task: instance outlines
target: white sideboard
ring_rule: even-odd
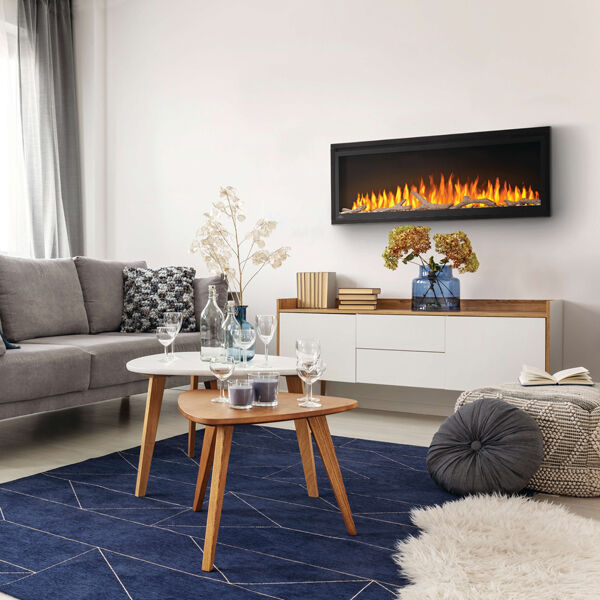
[[[382,299],[375,311],[352,312],[335,309],[297,309],[294,299],[280,299],[278,303],[279,328],[278,335],[278,352],[283,355],[294,355],[296,338],[311,336],[320,338],[323,356],[328,366],[325,379],[332,381],[460,390],[515,381],[524,363],[554,371],[562,369],[562,302],[557,300],[463,300],[461,313],[416,313],[409,310],[409,300]]]

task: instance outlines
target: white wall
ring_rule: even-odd
[[[441,222],[433,224],[435,231],[465,230],[471,237],[482,265],[478,273],[462,277],[463,298],[565,298],[565,348],[567,365],[585,364],[600,379],[600,298],[598,225],[600,218],[600,80],[598,76],[600,3],[594,0],[507,0],[501,1],[419,0],[202,0],[109,0],[106,15],[106,256],[127,259],[147,258],[151,264],[193,264],[202,272],[205,266],[187,252],[192,236],[221,185],[236,185],[252,219],[265,216],[280,221],[272,243],[292,245],[294,255],[281,270],[266,272],[248,292],[250,312],[274,310],[274,298],[294,296],[296,270],[336,270],[340,283],[382,287],[384,297],[407,297],[414,268],[386,271],[380,257],[391,224],[331,226],[329,143],[544,125],[553,126],[552,171],[553,213],[552,218]]]

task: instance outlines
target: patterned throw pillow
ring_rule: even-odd
[[[195,269],[191,267],[164,267],[156,270],[147,268],[125,267],[123,271],[124,277],[124,302],[121,326],[121,332],[132,333],[154,332],[161,322],[165,312],[174,311],[183,313],[182,333],[196,331],[196,322],[194,310],[194,285]]]

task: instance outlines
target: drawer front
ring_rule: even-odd
[[[508,383],[516,383],[523,364],[529,364],[543,369],[545,364],[545,318],[475,317],[450,317],[447,321],[447,349],[448,365],[445,388],[455,390],[462,390]]]
[[[445,353],[434,352],[357,349],[357,382],[366,383],[399,386],[434,388],[443,388],[445,379]]]
[[[445,325],[446,317],[442,316],[381,315],[371,315],[357,314],[357,348],[429,352],[445,352]]]
[[[309,313],[280,313],[280,355],[295,357],[295,344],[297,339],[301,337],[314,337],[320,340],[323,360],[327,365],[327,369],[323,377],[324,380],[355,383],[355,359],[356,315],[336,315]]]

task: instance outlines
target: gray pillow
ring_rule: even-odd
[[[123,310],[123,270],[126,266],[143,268],[147,266],[145,261],[125,262],[102,260],[85,257],[77,257],[74,260],[82,289],[90,333],[96,333],[118,331],[120,327]]]
[[[197,327],[199,328],[201,314],[205,307],[208,301],[208,285],[215,285],[217,294],[217,304],[225,314],[228,297],[228,283],[226,278],[222,275],[217,275],[204,278],[198,278],[194,279],[194,292],[195,314]]]
[[[124,300],[121,332],[130,333],[153,332],[162,321],[165,312],[175,311],[183,313],[183,321],[181,332],[191,332],[196,331],[196,322],[194,308],[194,283],[195,269],[191,267],[166,267],[155,269],[125,267],[123,271],[124,275]]]
[[[3,330],[9,341],[17,341],[33,338],[59,335],[78,334],[88,334],[89,328],[82,293],[75,265],[72,259],[28,259],[0,256],[0,314],[3,325]]]
[[[483,398],[462,407],[445,421],[435,435],[427,454],[427,467],[431,476],[438,485],[452,493],[462,495],[466,494],[500,492],[516,492],[525,488],[542,463],[544,456],[543,438],[536,421],[529,415],[520,409],[499,399]]]

